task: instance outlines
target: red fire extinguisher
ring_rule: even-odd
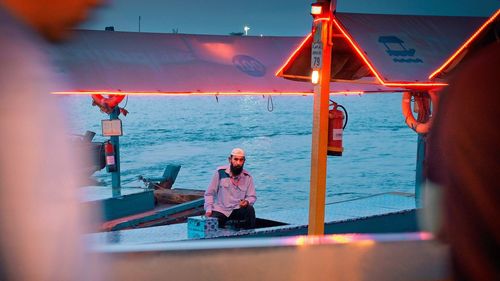
[[[328,134],[328,141],[327,154],[333,156],[342,156],[343,148],[342,143],[343,131],[347,124],[347,111],[343,106],[331,101],[330,107],[331,106],[333,107],[329,111]],[[344,111],[345,113],[345,123],[344,120]],[[342,107],[342,110],[337,109]]]
[[[107,172],[116,172],[117,169],[115,157],[114,148],[113,144],[112,144],[109,140],[105,142],[104,146],[106,163],[106,168]]]

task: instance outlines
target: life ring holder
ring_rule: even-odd
[[[96,94],[92,94],[91,96],[93,100],[93,105],[97,105],[101,110],[109,114],[112,110],[115,107],[124,99],[125,95],[107,95],[107,97],[104,96],[106,95]]]
[[[420,122],[413,116],[411,105],[412,97],[417,94],[410,92],[404,92],[402,99],[402,113],[405,118],[405,122],[409,128],[420,134],[424,134],[428,133],[432,125],[434,113],[437,111],[438,96],[436,91],[431,90],[427,92],[431,100],[432,108],[432,113],[419,112],[419,114],[429,114],[431,115],[426,122]],[[423,108],[422,104],[419,105],[419,111]]]

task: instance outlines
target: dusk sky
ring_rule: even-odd
[[[178,29],[179,33],[208,34],[228,34],[232,32],[242,32],[245,25],[250,26],[249,35],[263,35],[302,36],[309,32],[312,18],[309,14],[311,0],[256,0],[246,1],[224,0],[132,0],[109,0],[110,4],[98,11],[93,20],[81,28],[102,30],[107,26],[114,26],[116,31],[139,31],[139,16],[141,16],[141,32],[152,32],[171,33],[173,29]],[[500,7],[500,0],[337,0],[338,11],[366,13],[406,14],[451,15],[488,16]]]

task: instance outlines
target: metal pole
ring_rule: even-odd
[[[421,193],[422,185],[425,181],[424,168],[425,153],[426,147],[426,143],[425,136],[421,134],[418,134],[417,149],[417,153],[415,181],[415,197],[416,207],[419,208],[421,207]]]
[[[110,140],[114,147],[115,151],[116,171],[111,173],[112,179],[112,193],[113,197],[116,197],[121,196],[121,189],[120,166],[120,157],[119,140],[119,136],[112,136],[111,135]],[[117,120],[120,113],[119,107],[117,105],[110,114],[110,120]]]
[[[415,203],[417,208],[422,207],[422,193],[423,185],[427,178],[425,170],[426,166],[426,160],[427,138],[427,134],[418,134],[417,149],[415,183]],[[435,116],[435,113],[437,109],[437,95],[436,90],[430,90],[424,96],[429,103],[431,111],[427,112],[428,116],[424,116],[426,120],[430,121],[431,116]],[[435,100],[431,97],[436,97]]]
[[[319,80],[314,89],[313,120],[311,158],[310,197],[308,235],[324,235],[324,228],[326,185],[327,157],[328,119],[331,63],[331,55],[332,47],[329,39],[331,24],[331,19],[329,19],[315,21],[314,26],[313,43],[321,43],[322,47],[321,63],[319,69]]]

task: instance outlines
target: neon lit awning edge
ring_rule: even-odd
[[[494,22],[496,18],[500,15],[500,9],[498,9],[491,17],[486,20],[484,24],[469,37],[451,56],[446,59],[442,65],[441,65],[434,71],[429,75],[429,79],[433,79],[437,76],[452,63],[454,59],[464,52],[470,45],[481,33],[487,27]]]
[[[432,88],[438,88],[448,86],[445,82],[432,80],[437,74],[451,63],[456,56],[466,47],[489,25],[500,15],[500,8],[488,19],[481,25],[476,30],[471,37],[468,38],[458,50],[445,60],[445,63],[436,68],[432,69],[427,73],[433,73],[429,76],[428,74],[428,81],[417,82],[403,81],[385,81],[374,66],[370,59],[363,53],[362,49],[358,47],[355,41],[346,30],[338,18],[334,17],[332,20],[334,27],[343,34],[343,38],[348,42],[352,49],[369,69],[381,85],[388,87],[404,87],[412,89],[415,88],[425,89]],[[299,56],[301,50],[306,43],[310,43],[311,34],[309,34],[303,41],[297,49],[292,52],[292,53],[276,74],[279,77],[306,81],[310,81],[310,78],[303,75],[285,74],[287,68],[291,67],[292,62]],[[356,80],[351,80],[348,82],[355,84]]]
[[[118,95],[141,96],[308,96],[313,95],[313,92],[244,92],[197,92],[193,93],[185,92],[145,92],[101,91],[55,91],[50,94],[57,95],[92,95],[96,94],[107,95]],[[334,95],[358,95],[374,93],[387,93],[402,92],[400,91],[333,91],[329,94]]]

